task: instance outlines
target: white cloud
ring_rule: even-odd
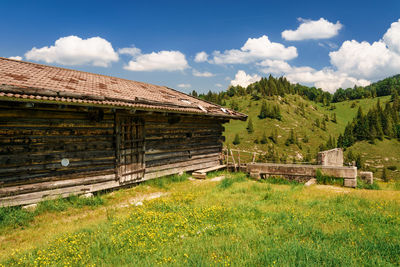
[[[286,40],[292,41],[296,41],[310,39],[328,39],[333,37],[337,35],[339,31],[342,27],[342,25],[338,20],[335,24],[326,20],[323,18],[314,21],[312,20],[305,20],[300,18],[298,19],[302,22],[296,30],[286,30],[282,32],[282,38]]]
[[[338,71],[360,79],[377,80],[400,73],[400,18],[398,21],[391,24],[391,26],[384,35],[382,40],[371,43],[365,41],[359,42],[355,40],[345,41],[338,50],[329,53],[331,63]]]
[[[33,48],[24,55],[28,60],[43,61],[47,63],[56,63],[64,65],[91,65],[105,67],[109,66],[111,62],[115,62],[119,59],[118,55],[114,50],[110,42],[100,37],[94,37],[85,39],[75,36],[68,36],[57,39],[53,46],[47,46],[40,48]]]
[[[162,51],[158,52],[154,52],[147,54],[142,54],[138,55],[132,59],[124,69],[135,71],[176,71],[183,70],[189,67],[186,58],[184,54],[178,51]]]
[[[118,53],[121,54],[125,54],[129,55],[133,57],[135,57],[141,54],[141,50],[139,48],[133,47],[128,47],[126,48],[122,48],[118,50]]]
[[[261,78],[259,75],[255,74],[252,75],[246,74],[246,72],[242,70],[240,70],[236,73],[235,77],[236,78],[229,83],[234,86],[240,85],[238,86],[246,87],[250,84],[260,80]]]
[[[177,87],[182,88],[190,88],[191,86],[191,84],[187,84],[181,83],[182,84],[178,84]]]
[[[9,57],[9,59],[17,60],[21,60],[24,59],[20,56],[11,56],[13,57]]]
[[[357,79],[348,75],[348,74],[335,71],[330,68],[326,68],[321,70],[316,70],[312,69],[307,71],[308,70],[301,70],[301,68],[295,68],[292,72],[287,74],[286,76],[288,80],[294,83],[298,83],[313,84],[316,88],[321,88],[326,91],[333,92],[339,88],[344,88],[353,87],[354,85],[363,86],[369,85],[370,81],[363,79]]]
[[[391,26],[384,35],[382,40],[371,43],[365,41],[361,42],[354,40],[345,41],[338,50],[329,53],[331,66],[318,70],[308,67],[294,67],[285,61],[279,60],[265,60],[257,64],[262,72],[280,75],[285,75],[291,82],[298,83],[302,83],[315,86],[331,92],[335,91],[338,88],[347,88],[356,85],[365,86],[377,80],[400,73],[400,20],[396,21]]]
[[[219,83],[216,83],[215,86],[220,88],[224,86],[223,85]]]
[[[267,60],[262,62],[258,65],[262,67],[260,70],[265,73],[279,75],[285,75],[287,79],[293,83],[300,83],[304,84],[313,85],[317,87],[330,92],[334,92],[339,87],[345,88],[352,87],[356,84],[357,85],[365,86],[371,83],[367,80],[361,79],[357,79],[346,74],[335,71],[331,68],[325,68],[321,70],[316,70],[308,66],[296,67],[290,65],[286,62],[282,61],[275,61]]]
[[[215,76],[215,74],[205,71],[207,72],[200,72],[194,69],[193,68],[192,74],[197,77],[211,77]]]
[[[236,49],[226,50],[224,52],[216,51],[213,52],[213,58],[209,63],[220,64],[247,64],[267,59],[278,60],[289,60],[297,57],[297,50],[295,46],[285,47],[282,43],[271,42],[267,36],[263,35],[262,37],[258,38],[249,38],[246,42],[240,49],[241,50]]]
[[[195,57],[194,61],[199,63],[200,62],[206,62],[208,59],[208,54],[206,52],[202,51],[202,52],[197,53]]]
[[[389,49],[396,53],[400,54],[400,18],[398,21],[391,24],[391,26],[388,30],[383,37],[384,42],[385,42]]]
[[[331,64],[335,66],[338,70],[338,71],[346,73],[355,77],[374,80],[397,74],[400,72],[400,55],[389,49],[383,41],[378,41],[371,44],[364,41],[360,43],[354,40],[350,41],[345,41],[342,45],[339,50],[329,53]]]

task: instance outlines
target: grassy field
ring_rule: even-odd
[[[270,146],[274,146],[275,150],[281,155],[286,155],[288,162],[297,161],[303,161],[309,149],[314,161],[320,144],[325,144],[332,135],[336,140],[340,133],[343,133],[345,127],[356,115],[358,109],[360,105],[365,112],[377,104],[378,98],[347,101],[333,104],[329,107],[324,107],[320,104],[305,100],[296,95],[287,95],[283,98],[277,97],[273,97],[267,100],[268,105],[279,105],[283,119],[280,121],[273,119],[259,119],[258,115],[260,111],[262,100],[255,101],[250,99],[250,96],[240,98],[236,97],[232,99],[239,104],[240,111],[246,113],[252,120],[254,127],[254,133],[248,133],[246,129],[248,122],[238,121],[231,121],[225,125],[225,135],[226,139],[225,146],[242,150],[264,153],[268,151]],[[375,174],[376,177],[380,177],[382,172],[382,167],[394,166],[400,170],[400,142],[394,139],[390,140],[385,139],[382,141],[377,141],[377,145],[372,145],[365,142],[358,143],[346,151],[346,155],[351,149],[353,153],[362,155],[363,159]],[[256,140],[260,141],[264,133],[268,138],[275,129],[278,133],[278,141],[276,145],[269,139],[267,144],[255,143]],[[292,128],[299,139],[299,145],[293,144],[286,146],[285,142],[289,135]],[[326,122],[326,130],[319,128],[314,125],[317,118],[321,123],[326,114],[330,120]],[[396,171],[389,171],[391,178],[396,179],[400,179],[400,172]],[[390,96],[379,97],[382,106],[390,100]],[[240,145],[233,145],[233,141],[236,134],[240,134]],[[333,114],[336,113],[337,123],[332,122]],[[304,106],[304,112],[301,111],[301,106]],[[247,160],[251,158],[249,153]],[[336,106],[333,110],[331,106]],[[242,157],[247,156],[243,153]],[[227,104],[229,107],[229,100]]]
[[[400,264],[400,193],[391,189],[391,184],[384,184],[385,190],[365,190],[319,185],[308,187],[296,183],[282,184],[278,178],[270,182],[249,180],[243,173],[227,174],[225,179],[210,179],[199,181],[186,180],[187,176],[181,177],[175,176],[142,184],[138,186],[101,195],[91,202],[74,199],[48,202],[30,217],[22,215],[23,211],[1,209],[0,214],[15,215],[0,227],[0,262],[5,266],[21,265],[26,266],[149,266],[158,264],[172,266],[190,265],[203,266],[311,266],[352,266],[375,265],[395,266]],[[13,227],[13,218],[20,226]]]

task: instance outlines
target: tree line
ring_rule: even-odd
[[[372,108],[365,114],[360,106],[356,116],[346,127],[343,134],[340,134],[337,140],[337,145],[344,148],[352,146],[356,142],[366,140],[372,143],[377,139],[382,140],[385,136],[388,138],[400,138],[400,117],[399,119],[400,105],[399,96],[396,91],[394,91],[390,101],[386,103],[384,108],[382,108],[379,98],[376,105],[376,106]]]
[[[364,87],[360,86],[355,86],[351,88],[344,89],[340,88],[336,90],[333,94],[324,91],[320,88],[310,87],[298,84],[292,84],[284,77],[275,78],[271,75],[251,84],[246,87],[239,86],[231,86],[225,91],[219,93],[210,91],[205,94],[200,94],[193,90],[190,95],[218,104],[225,106],[227,100],[235,96],[245,96],[250,95],[255,101],[269,96],[279,96],[283,97],[286,94],[296,94],[306,99],[327,105],[348,100],[376,97],[391,95],[395,91],[400,95],[400,74],[382,80]]]

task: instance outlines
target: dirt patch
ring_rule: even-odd
[[[330,185],[316,185],[315,188],[327,190],[339,193],[350,193],[351,191],[351,190],[346,188]]]
[[[153,193],[147,194],[139,196],[134,197],[129,199],[128,200],[126,203],[116,205],[116,207],[127,207],[131,205],[136,205],[146,200],[150,200],[162,197],[163,196],[169,195],[169,193],[167,192],[155,192]]]
[[[224,176],[220,176],[216,177],[213,178],[207,180],[209,181],[213,181],[212,182],[216,181],[220,181],[224,179],[226,177]]]

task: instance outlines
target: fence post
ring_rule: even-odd
[[[232,150],[230,150],[230,155],[231,153],[234,168],[235,173],[236,171],[236,165],[234,157]]]
[[[253,162],[254,164],[256,156],[256,152],[253,152],[252,164]]]
[[[241,165],[240,156],[240,152],[238,149],[237,153],[238,151],[238,170],[241,171]]]

